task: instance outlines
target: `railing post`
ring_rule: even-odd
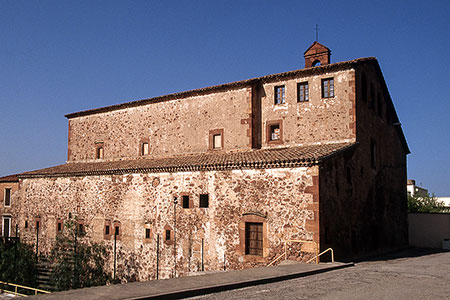
[[[287,241],[285,241],[284,245],[285,243],[284,248],[285,260],[287,260]]]
[[[317,243],[315,243],[316,245],[316,264],[319,264],[319,247]]]
[[[113,268],[113,280],[115,283],[116,277],[116,249],[117,237],[117,233],[115,229],[114,234],[114,243],[113,254],[114,258],[112,259],[114,259]]]
[[[160,242],[159,238],[159,234],[157,234],[157,249],[156,258],[157,262],[156,277],[157,281],[159,278],[159,242]]]

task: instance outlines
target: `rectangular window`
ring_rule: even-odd
[[[245,225],[245,254],[252,255],[262,256],[263,254],[263,223],[252,223],[246,222]]]
[[[145,156],[148,155],[149,155],[149,143],[147,142],[143,142],[141,146],[141,155]]]
[[[110,239],[112,230],[111,230],[112,228],[111,221],[107,219],[106,221],[105,219],[104,228],[104,239]]]
[[[114,234],[117,236],[121,235],[120,234],[120,226],[119,225],[115,225],[115,230]]]
[[[267,121],[266,126],[266,139],[267,143],[272,144],[279,144],[283,143],[283,131],[282,120],[278,120],[274,121]]]
[[[96,152],[96,159],[103,159],[104,155],[104,151],[103,146],[99,146],[101,147],[97,147]]]
[[[11,225],[11,217],[9,216],[3,216],[2,229],[3,229],[2,231],[3,237],[10,237]]]
[[[334,79],[332,78],[328,78],[326,79],[322,79],[322,98],[330,98],[334,97]]]
[[[284,104],[285,102],[285,86],[279,86],[275,87],[275,96],[274,103],[277,104]]]
[[[270,126],[270,141],[275,141],[280,140],[280,126],[279,124],[275,124]]]
[[[208,208],[209,206],[209,194],[200,194],[199,205],[199,207],[204,208]]]
[[[182,207],[185,208],[190,208],[190,199],[189,195],[183,195],[182,198]]]
[[[297,101],[300,102],[304,102],[309,101],[309,87],[308,82],[302,82],[297,84]]]
[[[150,228],[145,228],[145,239],[150,239]]]
[[[213,136],[213,148],[216,149],[222,148],[222,138],[221,134],[216,134],[214,135]]]
[[[4,206],[10,206],[11,204],[11,188],[5,188],[4,191]]]
[[[63,221],[61,220],[57,220],[57,224],[56,227],[57,233],[61,233],[63,230]]]
[[[166,241],[170,241],[171,239],[171,230],[167,229],[165,231],[165,239]]]
[[[110,225],[106,225],[105,228],[105,235],[110,235]]]
[[[215,129],[209,131],[209,150],[219,150],[224,148],[224,130],[222,129]]]

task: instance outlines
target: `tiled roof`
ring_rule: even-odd
[[[195,155],[156,159],[145,159],[99,162],[75,163],[69,163],[57,166],[19,174],[19,178],[42,177],[78,176],[135,173],[147,173],[218,170],[274,168],[288,167],[309,166],[316,164],[328,157],[350,148],[356,145],[356,143],[338,143],[336,144],[329,144],[266,149],[252,150],[241,152],[225,153],[213,152]]]
[[[66,114],[65,117],[72,118],[111,111],[133,107],[141,106],[147,104],[184,98],[198,95],[202,95],[214,92],[225,90],[232,88],[239,88],[253,85],[259,81],[264,82],[270,82],[282,79],[292,78],[296,76],[304,76],[320,74],[351,68],[361,63],[367,62],[372,63],[376,63],[377,61],[375,57],[368,57],[366,58],[360,58],[352,60],[330,64],[307,68],[274,74],[264,76],[245,80],[237,81],[229,83],[186,91],[139,100],[93,109]]]
[[[0,177],[0,183],[3,182],[18,182],[18,176],[16,175],[7,175],[9,176]]]

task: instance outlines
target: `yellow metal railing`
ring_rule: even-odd
[[[279,260],[284,256],[285,261],[287,258],[287,254],[288,250],[287,247],[288,243],[302,243],[304,244],[309,243],[314,245],[314,252],[316,255],[314,258],[308,261],[309,262],[316,258],[316,262],[317,264],[319,263],[319,259],[318,246],[316,242],[315,241],[307,240],[286,240],[284,243],[284,253],[281,254],[268,264],[267,266],[271,266],[272,265]],[[311,252],[309,251],[304,251],[307,252]]]
[[[51,292],[35,288],[29,287],[11,283],[0,281],[0,284],[3,285],[10,286],[14,287],[14,291],[8,290],[1,288],[0,287],[0,292],[6,292],[11,293],[17,296],[29,296],[18,292],[18,288],[34,291],[34,295],[38,295],[38,293],[42,293],[47,294],[51,293]]]
[[[283,253],[277,257],[266,266],[271,266],[276,262],[282,258],[282,257],[286,255],[285,251],[284,253]]]
[[[319,254],[318,254],[314,257],[307,261],[306,263],[308,263],[315,259],[316,259],[316,262],[319,258],[319,257],[329,251],[331,252],[331,259],[333,264],[334,262],[334,252],[332,248],[329,248],[325,250]]]

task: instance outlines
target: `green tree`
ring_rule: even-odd
[[[420,197],[408,195],[408,212],[412,212],[433,213],[439,213],[450,212],[450,209],[444,206],[444,202],[438,201],[434,194],[432,195],[427,194],[426,196]]]
[[[36,269],[34,252],[32,245],[25,244],[16,239],[0,239],[0,281],[10,282],[27,286],[35,286],[35,279]]]
[[[65,223],[65,230],[57,236],[55,244],[51,251],[49,259],[53,266],[53,270],[49,280],[56,290],[65,290],[84,287],[104,285],[111,280],[111,276],[106,270],[105,264],[108,260],[109,254],[107,247],[104,244],[96,243],[85,237],[84,231],[75,220],[71,219]]]

